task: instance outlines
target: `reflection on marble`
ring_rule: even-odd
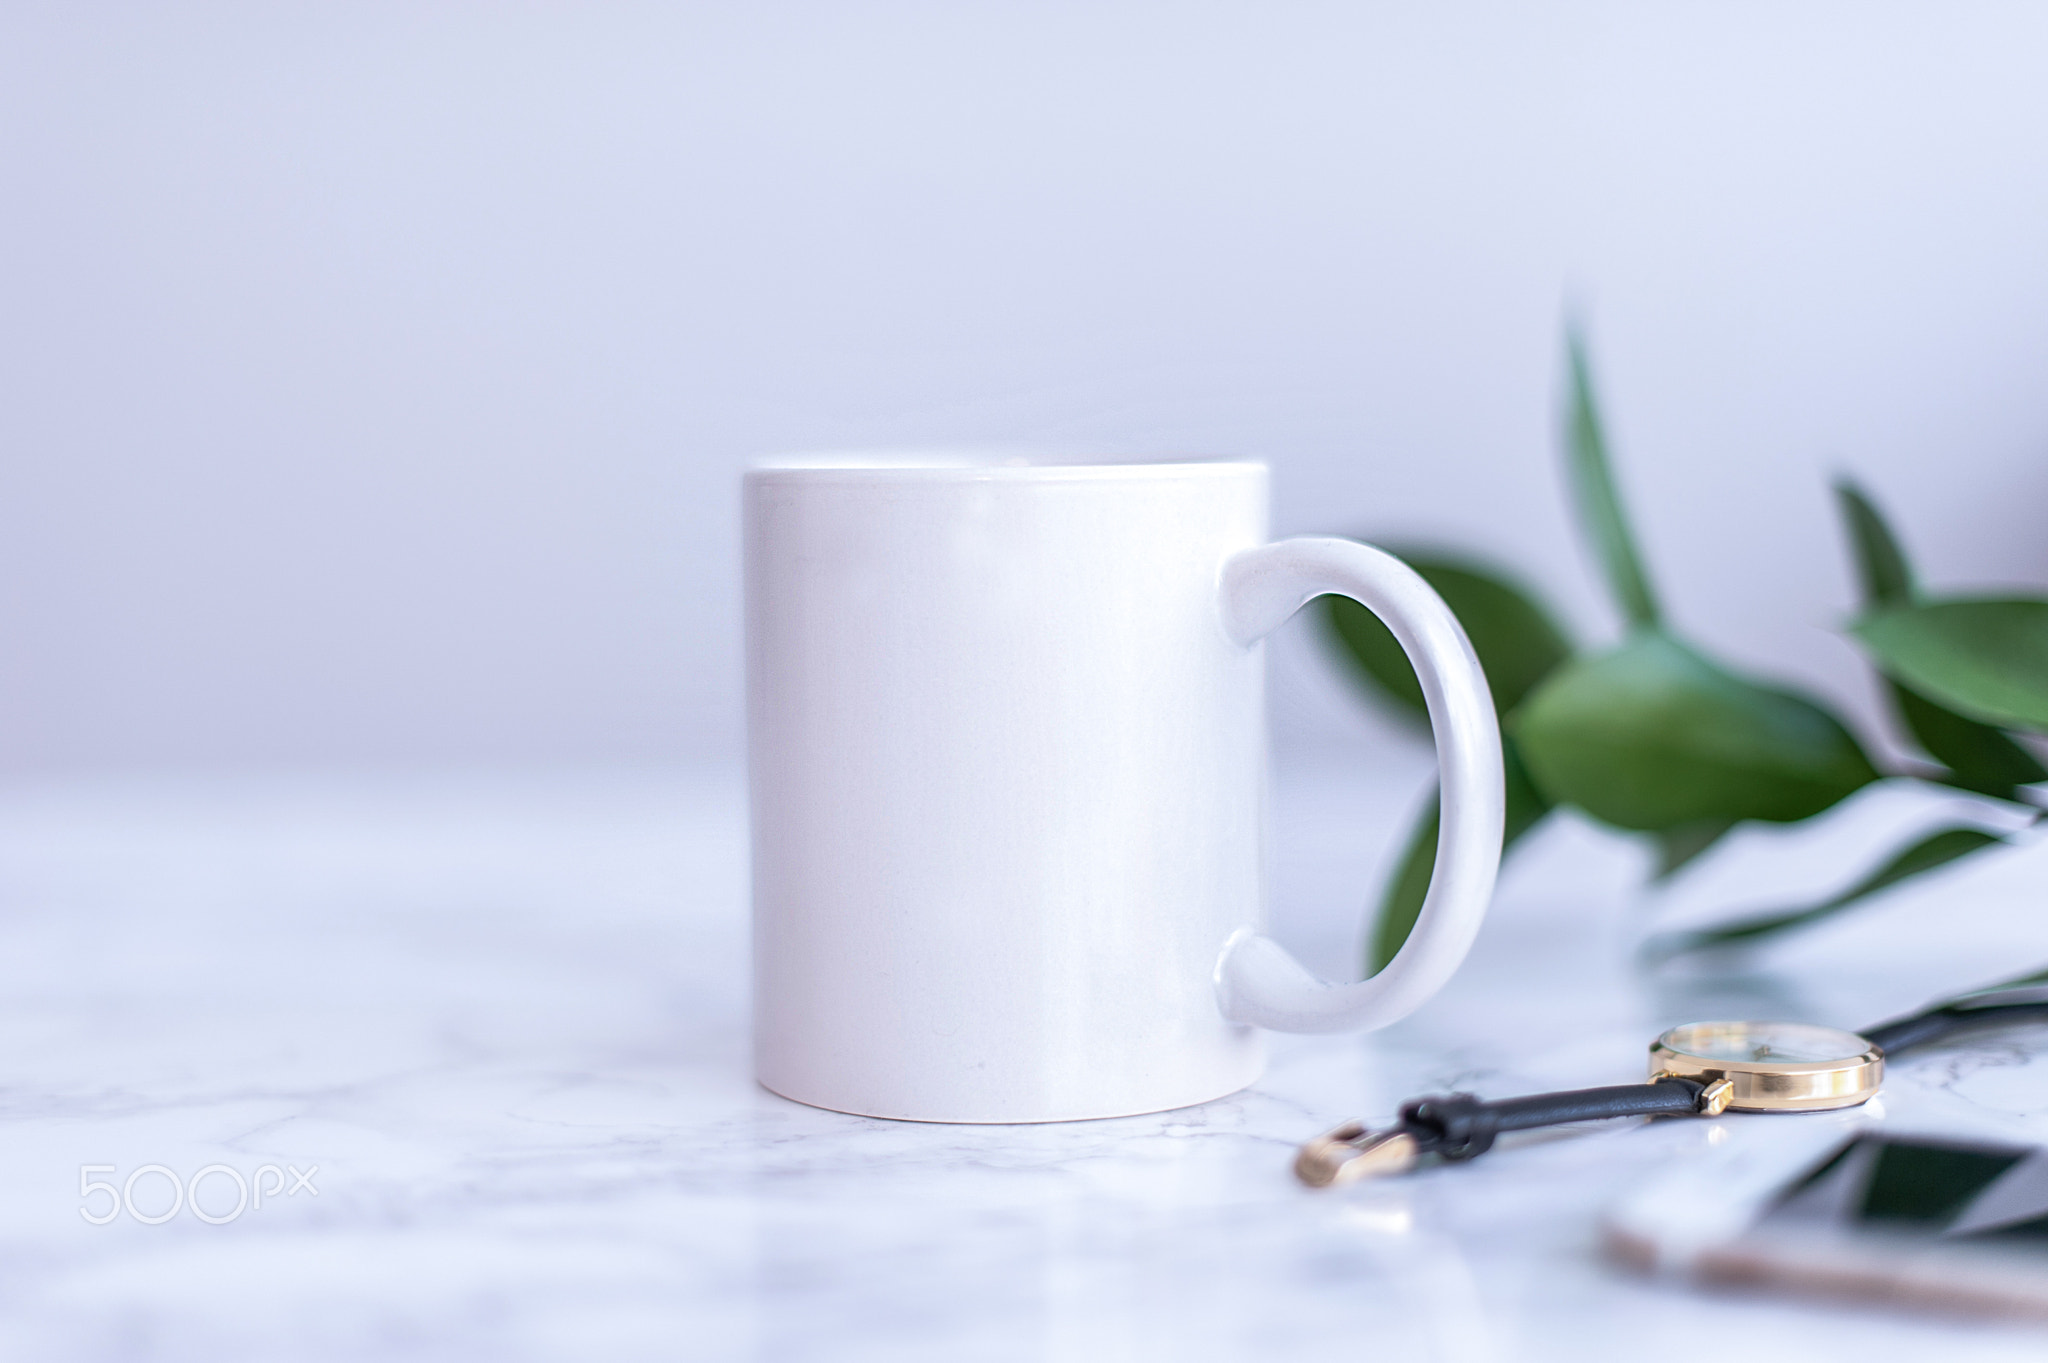
[[[1622,1357],[1710,1306],[1716,1339],[1766,1340],[1744,1357],[2039,1359],[2048,1336],[2021,1329],[1735,1297],[1703,1299],[1611,1269],[1594,1250],[1599,1209],[1647,1176],[1785,1117],[1602,1126],[1518,1138],[1481,1162],[1333,1195],[1298,1189],[1286,1170],[1294,1143],[1354,1114],[1383,1120],[1403,1096],[1464,1086],[1488,1095],[1635,1078],[1650,1035],[1689,1016],[1766,1012],[1865,1025],[1948,990],[2048,960],[2048,860],[2035,845],[1957,872],[1769,954],[1751,968],[1640,976],[1629,959],[1652,911],[1674,919],[1699,907],[1640,893],[1640,852],[1563,821],[1515,858],[1481,945],[1450,990],[1407,1023],[1368,1038],[1279,1038],[1267,1080],[1231,1100],[1149,1117],[1020,1129],[899,1124],[813,1111],[760,1092],[747,1078],[743,825],[736,777],[509,782],[18,786],[0,798],[0,1018],[9,1062],[0,1099],[0,1347],[15,1358],[1267,1359],[1361,1351],[1422,1361]],[[1280,931],[1333,971],[1351,956],[1373,862],[1426,773],[1402,767],[1373,784],[1343,771],[1294,777],[1278,791]],[[1944,1047],[1894,1069],[1887,1120],[2044,1140],[2048,1126],[2048,1028]],[[80,1166],[111,1165],[115,1182],[150,1163],[187,1177],[206,1166],[315,1168],[314,1186],[212,1226],[184,1211],[159,1225],[81,1218]],[[1825,884],[1889,834],[1933,815],[1919,798],[1880,790],[1802,846],[1766,839],[1718,853],[1690,893],[1749,903],[1775,887]],[[221,1172],[202,1186],[201,1209],[224,1218],[236,1188]],[[148,1174],[134,1188],[145,1215],[168,1200],[168,1183]]]

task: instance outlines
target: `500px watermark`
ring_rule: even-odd
[[[223,1225],[239,1219],[245,1211],[262,1208],[265,1198],[294,1197],[303,1191],[317,1198],[320,1190],[312,1182],[320,1167],[315,1164],[302,1173],[293,1165],[262,1164],[248,1177],[232,1166],[217,1163],[204,1166],[185,1180],[165,1165],[152,1163],[135,1168],[119,1185],[94,1176],[119,1173],[117,1165],[80,1165],[80,1216],[91,1225],[106,1225],[125,1211],[135,1221],[152,1226],[169,1221],[185,1208],[206,1224]],[[138,1207],[135,1193],[140,1183],[151,1211]],[[156,1190],[159,1183],[168,1185],[168,1204]],[[235,1195],[232,1207],[222,1211],[230,1187]],[[205,1201],[212,1206],[202,1205],[201,1188],[213,1180]]]

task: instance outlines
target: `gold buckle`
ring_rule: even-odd
[[[1374,1133],[1359,1122],[1347,1123],[1303,1144],[1294,1163],[1294,1172],[1305,1185],[1318,1188],[1351,1183],[1367,1178],[1403,1173],[1414,1167],[1418,1152],[1414,1137],[1400,1127]]]

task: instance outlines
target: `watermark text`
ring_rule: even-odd
[[[316,1164],[301,1172],[295,1165],[262,1164],[246,1177],[241,1170],[226,1164],[208,1164],[186,1178],[161,1163],[150,1163],[135,1168],[118,1182],[96,1176],[119,1174],[118,1166],[110,1164],[80,1165],[80,1216],[92,1225],[107,1225],[125,1212],[134,1221],[148,1225],[164,1224],[185,1211],[209,1225],[225,1225],[279,1197],[320,1196],[313,1180],[320,1170]]]

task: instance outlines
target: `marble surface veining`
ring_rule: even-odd
[[[1370,1356],[1449,1361],[1635,1357],[1645,1340],[1742,1339],[1744,1358],[2041,1359],[2048,1334],[2032,1328],[1693,1291],[1629,1276],[1597,1253],[1598,1212],[1644,1178],[1795,1117],[1603,1124],[1513,1139],[1482,1161],[1334,1194],[1303,1191],[1287,1173],[1294,1144],[1351,1115],[1385,1120],[1402,1097],[1460,1087],[1490,1095],[1638,1078],[1647,1039],[1672,1022],[1715,1016],[1781,1016],[1860,1026],[2048,959],[2048,846],[2027,844],[1948,873],[1737,967],[1643,973],[1630,958],[1645,928],[1831,888],[1903,830],[1955,811],[1934,797],[1877,789],[1815,830],[1744,833],[1670,890],[1643,891],[1641,851],[1565,819],[1516,854],[1479,947],[1449,990],[1404,1024],[1366,1038],[1277,1038],[1267,1079],[1233,1099],[1148,1117],[1027,1128],[888,1123],[807,1109],[760,1091],[748,1078],[743,802],[736,774],[514,780],[32,784],[0,791],[0,1195],[0,1349],[10,1358],[1182,1360]],[[1377,779],[1337,769],[1286,776],[1276,794],[1277,931],[1328,973],[1346,969],[1376,867],[1425,771],[1392,761]],[[1894,1069],[1884,1098],[1887,1122],[2048,1141],[2048,1027],[1939,1048]],[[96,1226],[112,1197],[80,1183],[129,1180],[129,1209]],[[211,1169],[173,1216],[169,1184]]]

